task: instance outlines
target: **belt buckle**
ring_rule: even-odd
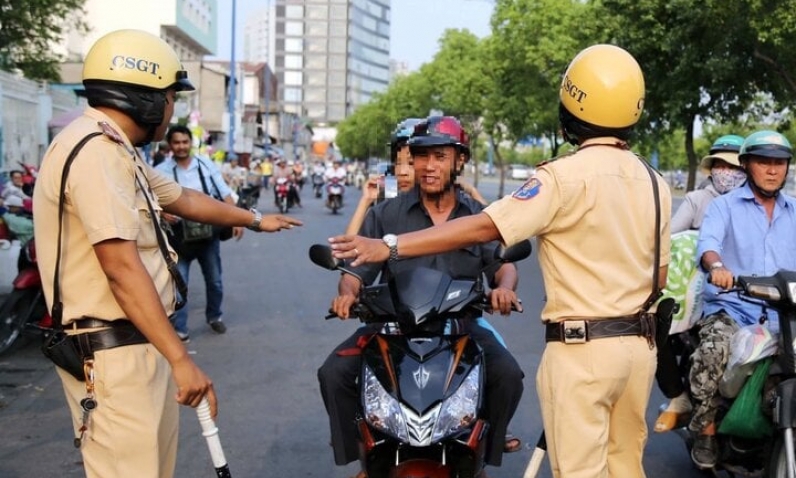
[[[580,344],[588,342],[587,324],[586,320],[567,320],[562,322],[561,326],[562,340],[565,344]]]

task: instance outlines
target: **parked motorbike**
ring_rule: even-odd
[[[477,320],[490,306],[482,280],[456,280],[442,272],[424,267],[395,274],[388,283],[363,287],[351,315],[368,324],[383,324],[381,331],[370,338],[363,348],[360,378],[360,411],[358,421],[362,467],[370,478],[474,478],[484,467],[485,437],[490,423],[483,419],[485,372],[483,351],[468,334],[446,332],[447,319]],[[309,252],[312,262],[327,269],[355,275],[334,258],[329,246],[313,245]],[[500,248],[496,254],[495,262],[514,262],[529,257],[531,250],[530,242],[526,241],[507,249]]]
[[[32,239],[21,247],[18,262],[18,273],[13,282],[13,288],[11,292],[0,306],[0,354],[8,350],[22,334],[28,332],[34,335],[44,336],[51,331],[52,321],[47,309],[36,259],[35,239]]]
[[[312,182],[314,194],[316,198],[321,198],[323,194],[324,179],[322,174],[314,173],[312,176]]]
[[[276,180],[275,188],[276,200],[279,211],[283,214],[287,212],[289,208],[293,206],[293,202],[290,191],[292,186],[289,179],[285,177],[281,177]]]
[[[329,180],[327,187],[327,207],[332,210],[332,214],[337,214],[337,212],[343,205],[342,201],[344,192],[344,186],[340,178],[334,177]]]
[[[238,192],[238,206],[247,209],[255,208],[258,204],[260,196],[260,184],[248,184],[243,186],[242,186]]]
[[[794,332],[796,328],[796,271],[780,271],[772,276],[739,276],[736,280],[736,288],[726,293],[739,293],[742,299],[759,303],[778,312],[780,329],[778,353],[769,369],[768,376],[763,387],[762,409],[771,419],[775,430],[769,438],[753,439],[722,433],[716,434],[719,449],[718,462],[713,472],[723,471],[732,476],[750,476],[768,478],[796,478],[796,455],[794,451],[794,428],[796,424],[796,352],[794,348]],[[686,362],[698,344],[695,331],[686,331],[676,336],[680,351]],[[719,423],[731,408],[733,400],[723,398],[717,417]],[[685,441],[689,453],[695,436],[685,428],[676,430]]]

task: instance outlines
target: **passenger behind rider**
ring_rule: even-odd
[[[716,416],[719,400],[718,385],[728,361],[730,338],[740,327],[758,323],[764,317],[769,328],[774,332],[778,331],[778,320],[775,310],[764,311],[760,305],[742,300],[735,294],[718,294],[723,289],[731,289],[737,275],[772,275],[781,269],[796,270],[796,251],[793,247],[793,241],[796,236],[796,200],[780,192],[785,183],[793,152],[790,142],[782,135],[772,131],[759,131],[746,138],[740,150],[739,159],[748,176],[746,184],[713,200],[708,207],[702,223],[697,250],[700,265],[709,275],[703,295],[703,317],[699,323],[699,344],[692,356],[692,364],[689,376],[691,393],[697,403],[688,428],[697,435],[691,453],[692,460],[701,469],[711,469],[717,464]]]
[[[671,230],[672,235],[689,230],[699,230],[707,207],[713,199],[742,185],[746,179],[746,174],[739,161],[738,153],[745,138],[737,135],[725,135],[718,138],[712,145],[707,156],[702,159],[700,166],[710,172],[706,186],[686,194],[683,202],[672,217]],[[658,417],[654,426],[654,431],[659,433],[669,431],[685,421],[692,410],[692,405],[679,368],[671,341],[658,348],[658,363],[656,371],[656,380],[660,389],[670,401],[667,407]],[[669,274],[676,274],[677,263],[670,263]],[[684,268],[693,273],[694,266],[692,261]],[[681,282],[670,280],[667,288],[675,286]],[[664,296],[670,296],[673,291],[664,290]],[[674,238],[672,249],[674,253],[677,245]],[[684,313],[687,304],[681,304]]]
[[[24,208],[24,202],[20,197],[13,195],[9,195],[3,204],[7,211],[1,216],[8,228],[21,245],[27,243],[34,235],[34,227],[32,217]]]
[[[477,214],[482,208],[480,204],[456,191],[453,186],[456,174],[469,157],[468,137],[454,117],[430,117],[415,128],[415,134],[409,141],[418,186],[394,199],[377,204],[368,213],[360,234],[373,238],[383,238],[388,245],[393,234],[421,230],[450,219]],[[358,393],[356,381],[361,361],[358,355],[340,355],[341,351],[355,347],[360,336],[375,333],[373,326],[359,329],[332,352],[318,371],[320,386],[329,417],[336,465],[344,465],[359,458],[355,420],[358,412]],[[501,465],[506,428],[521,398],[523,373],[516,361],[490,330],[475,324],[469,324],[469,332],[484,350],[487,375],[484,415],[490,426],[487,438],[485,463],[496,466]],[[386,282],[391,274],[419,267],[430,267],[460,278],[476,278],[491,261],[497,242],[432,256],[355,267],[354,271],[362,277],[365,284],[371,284],[381,272],[381,282]],[[513,304],[519,305],[514,290],[517,283],[517,271],[513,264],[505,264],[488,277],[493,288],[490,297],[493,309],[507,316]],[[342,276],[338,286],[339,294],[332,303],[332,310],[343,319],[349,318],[351,307],[357,300],[361,285],[357,278],[347,274]]]

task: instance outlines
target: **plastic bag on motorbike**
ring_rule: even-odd
[[[757,324],[753,324],[742,327],[731,336],[730,349],[730,355],[728,360],[727,367],[729,369],[746,364],[756,362],[762,359],[776,354],[778,347],[778,337],[769,330],[765,325]]]
[[[773,431],[771,419],[764,415],[762,408],[763,388],[773,359],[767,358],[758,363],[753,374],[747,381],[727,413],[722,420],[718,430],[720,433],[752,439],[759,439],[771,435]]]
[[[678,311],[673,315],[669,333],[673,335],[690,329],[702,315],[702,293],[704,286],[704,276],[697,267],[696,258],[696,248],[698,236],[698,231],[689,230],[673,234],[671,241],[671,259],[668,270],[667,283],[666,287],[663,291],[663,297],[673,298],[680,306]]]

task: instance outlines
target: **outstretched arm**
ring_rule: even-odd
[[[398,235],[398,251],[399,257],[413,257],[436,254],[444,252],[456,250],[478,244],[502,239],[499,232],[489,216],[482,212],[478,214],[452,220],[436,226],[419,231]],[[370,239],[359,236],[344,235],[330,238],[331,246],[337,258],[354,260],[351,264],[354,267],[367,263],[385,262],[389,259],[389,247],[380,239]]]

